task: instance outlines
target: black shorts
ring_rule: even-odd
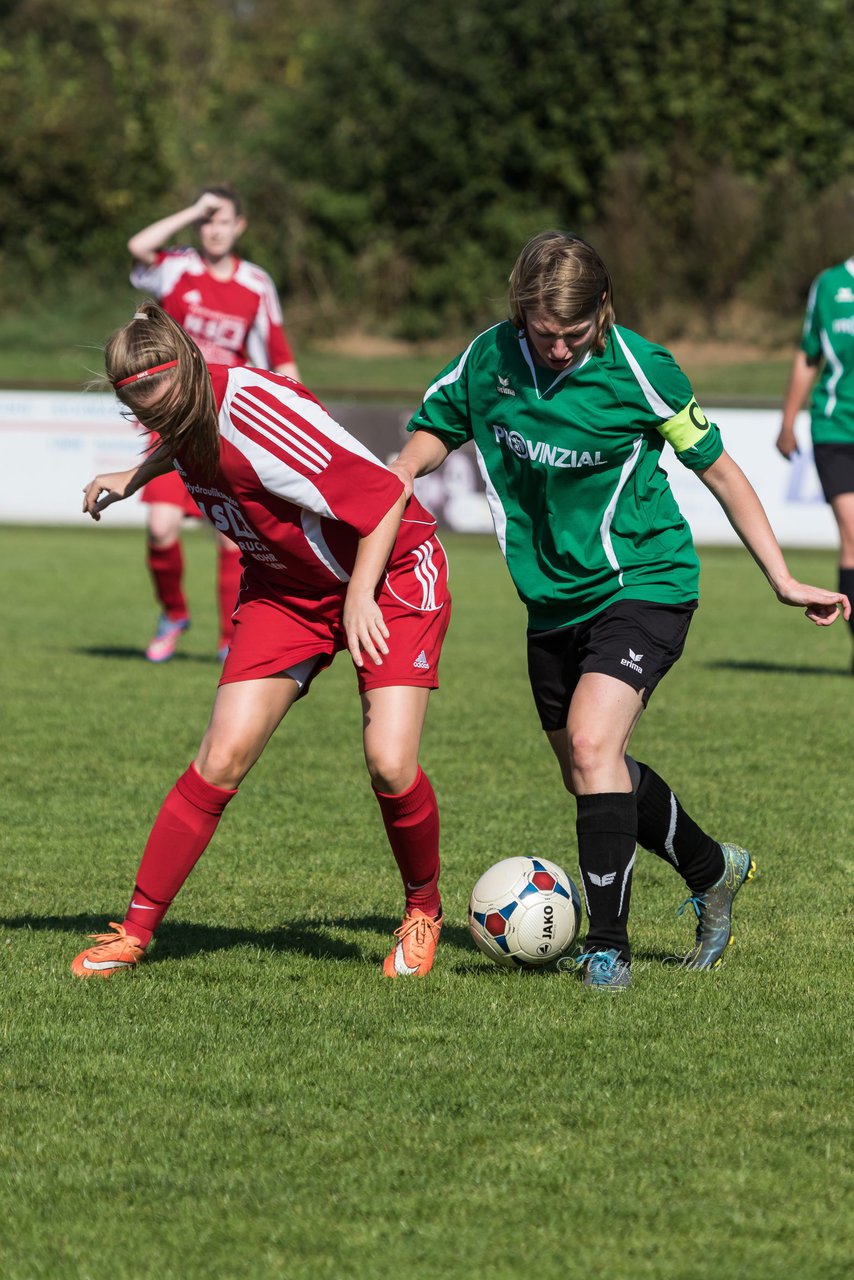
[[[842,494],[854,492],[854,444],[826,443],[813,446],[814,461],[824,495],[827,502]]]
[[[531,687],[543,730],[552,731],[565,727],[572,696],[582,675],[591,671],[609,675],[643,692],[644,706],[659,682],[682,653],[697,600],[672,606],[637,600],[617,601],[586,622],[546,631],[528,631],[528,665]]]

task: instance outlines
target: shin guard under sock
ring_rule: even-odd
[[[148,839],[137,874],[135,887],[124,923],[127,932],[139,938],[143,946],[147,945],[179,890],[210,841],[226,806],[237,792],[221,788],[205,781],[192,763],[165,798]]]
[[[637,836],[637,812],[635,796],[631,793],[597,793],[577,796],[577,827],[579,866],[589,922],[585,951],[616,949],[624,962],[631,960],[627,928]]]
[[[707,835],[685,811],[665,781],[647,765],[636,761],[640,774],[640,780],[636,790],[639,843],[675,867],[693,893],[704,893],[721,878],[725,870],[724,856],[720,845]]]
[[[418,909],[434,918],[441,910],[438,881],[440,871],[439,854],[439,812],[434,791],[427,775],[419,768],[415,782],[405,792],[395,795],[375,791],[388,838],[403,881],[407,911]]]
[[[171,620],[176,621],[189,617],[187,603],[182,587],[184,564],[181,544],[178,540],[166,547],[156,546],[149,542],[147,548],[147,563],[153,581],[156,597],[164,614]]]

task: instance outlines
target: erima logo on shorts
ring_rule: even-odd
[[[605,462],[600,451],[594,453],[569,449],[548,445],[543,441],[531,441],[526,439],[517,431],[508,431],[502,426],[493,423],[492,428],[497,443],[509,447],[517,457],[559,468],[572,469],[602,466]]]
[[[629,647],[629,658],[625,658],[621,659],[621,665],[626,666],[630,668],[639,674],[643,674],[643,669],[639,664],[644,656],[642,653],[636,653]]]

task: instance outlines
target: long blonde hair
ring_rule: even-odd
[[[199,348],[158,303],[148,299],[139,304],[132,320],[111,335],[105,349],[106,375],[117,396],[148,429],[157,433],[173,458],[179,455],[193,474],[204,480],[212,479],[219,459],[219,439],[217,410],[210,377]],[[123,386],[116,385],[133,375],[172,362],[174,366]],[[146,404],[151,389],[164,382],[170,387],[153,405]]]
[[[509,278],[509,307],[511,320],[518,329],[525,329],[525,312],[541,310],[568,326],[590,316],[595,316],[595,335],[592,345],[597,354],[601,354],[614,321],[613,290],[610,274],[595,249],[579,236],[550,229],[529,240],[520,253]]]

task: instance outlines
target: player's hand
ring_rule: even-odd
[[[784,587],[777,590],[776,594],[781,603],[794,606],[805,607],[805,616],[811,621],[820,626],[827,626],[835,622],[840,611],[847,622],[851,615],[851,605],[848,597],[843,594],[822,589],[790,580]]]
[[[776,448],[781,455],[788,460],[790,460],[799,453],[797,441],[793,428],[783,426],[780,431],[776,443]]]
[[[389,470],[393,472],[403,482],[405,489],[405,496],[408,500],[412,495],[414,487],[414,480],[410,470],[397,459],[387,464]]]
[[[225,202],[222,197],[206,192],[201,195],[196,203],[195,207],[199,221],[205,221],[221,208],[224,206]]]
[[[96,521],[100,520],[100,513],[114,502],[121,501],[125,496],[125,491],[134,471],[130,470],[125,472],[98,475],[84,488],[83,513],[88,514]]]
[[[373,595],[365,591],[352,592],[348,590],[343,609],[343,624],[349,651],[355,665],[360,668],[364,666],[363,651],[375,665],[382,665],[382,656],[388,653],[387,641],[389,633],[380,609]]]

